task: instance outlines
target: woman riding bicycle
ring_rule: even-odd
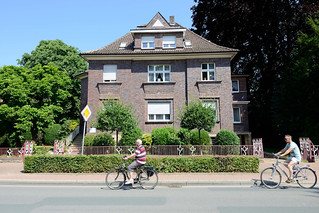
[[[146,151],[144,146],[142,146],[142,140],[137,138],[136,143],[137,148],[135,152],[129,156],[124,158],[126,160],[130,158],[135,157],[135,161],[130,164],[127,169],[129,173],[129,177],[131,179],[127,182],[125,183],[130,184],[134,184],[133,175],[133,171],[138,167],[143,166],[146,162]]]
[[[293,182],[292,175],[293,177],[293,167],[301,161],[301,154],[299,149],[296,143],[292,141],[292,139],[291,135],[285,135],[285,140],[287,144],[286,145],[284,149],[283,149],[274,155],[277,155],[284,156],[290,153],[290,157],[285,161],[286,164],[284,165],[288,168],[289,172],[289,176],[286,182],[289,183]]]

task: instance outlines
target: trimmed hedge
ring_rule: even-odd
[[[208,156],[176,157],[169,157],[147,156],[147,165],[153,165],[158,172],[166,173],[183,172],[244,172],[259,173],[259,158],[248,156]],[[122,162],[122,155],[91,155],[89,156],[26,156],[24,163],[24,172],[31,173],[98,173],[107,172],[112,169],[118,167]],[[127,166],[135,159],[131,159],[125,162]]]

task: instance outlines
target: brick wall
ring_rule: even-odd
[[[95,118],[97,108],[101,106],[101,100],[113,97],[124,101],[128,104],[132,104],[134,110],[139,119],[139,127],[146,133],[150,133],[153,128],[168,126],[174,126],[179,129],[179,124],[177,116],[187,99],[188,103],[192,97],[211,100],[218,100],[219,106],[220,119],[212,131],[215,135],[221,128],[226,129],[233,130],[232,103],[230,61],[229,59],[193,59],[191,60],[178,60],[156,61],[90,61],[88,75],[88,104],[92,112],[92,116],[90,117],[88,126],[89,128]],[[170,102],[172,111],[171,118],[172,122],[161,122],[163,123],[148,122],[148,117],[147,110],[148,102],[155,102],[157,101]],[[163,65],[171,65],[171,82],[148,82],[148,65]],[[216,63],[216,81],[209,82],[205,81],[201,81],[201,63]],[[117,82],[103,82],[103,65],[112,65],[117,64]]]

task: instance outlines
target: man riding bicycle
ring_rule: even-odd
[[[129,156],[124,158],[126,160],[130,158],[135,157],[135,161],[130,164],[127,169],[129,173],[129,177],[131,179],[127,182],[125,183],[130,184],[134,184],[133,175],[133,171],[137,168],[144,165],[146,162],[146,151],[144,146],[142,146],[142,140],[137,138],[136,143],[137,148],[135,152]]]
[[[290,157],[285,161],[285,166],[288,168],[289,172],[289,178],[285,181],[288,183],[294,182],[293,181],[292,177],[293,175],[293,167],[301,161],[301,154],[297,144],[296,143],[292,141],[292,139],[291,135],[285,135],[285,140],[287,144],[286,145],[284,149],[283,149],[274,155],[277,155],[284,156],[290,153]]]

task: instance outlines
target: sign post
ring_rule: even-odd
[[[84,109],[83,109],[81,113],[83,117],[84,121],[83,137],[82,142],[82,148],[81,155],[83,155],[84,145],[84,141],[86,129],[86,123],[88,119],[91,115],[92,114],[90,109],[88,105],[86,105]]]

